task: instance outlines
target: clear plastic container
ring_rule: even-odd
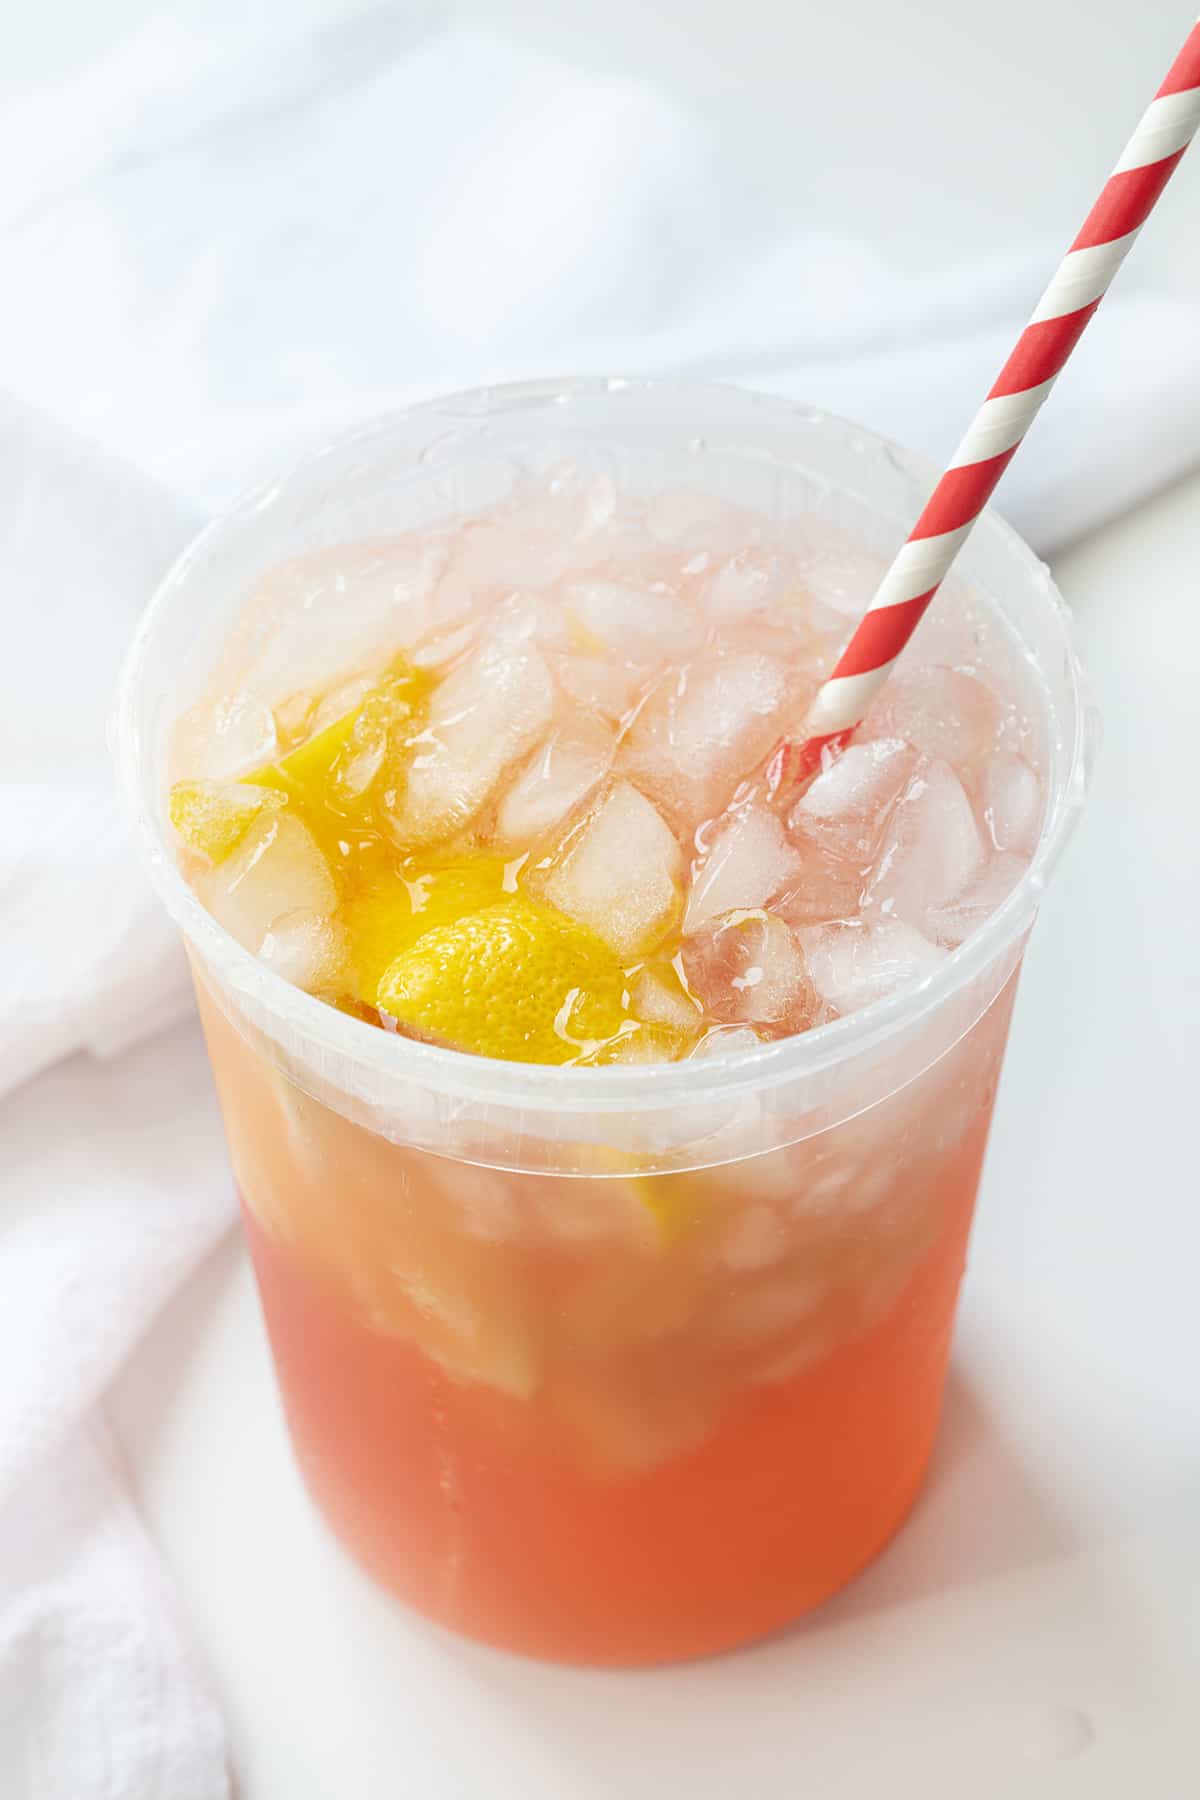
[[[817,513],[885,554],[902,541],[931,473],[896,447],[815,410],[722,387],[613,380],[526,383],[450,397],[354,431],[209,527],[169,574],[144,617],[126,663],[117,712],[118,758],[151,873],[189,947],[262,1300],[298,1461],[334,1529],[383,1582],[431,1616],[469,1635],[567,1661],[646,1662],[706,1653],[778,1628],[838,1589],[886,1543],[914,1501],[932,1447],[969,1227],[1022,951],[1042,890],[1082,806],[1094,732],[1063,608],[1044,567],[996,515],[981,520],[958,566],[1025,659],[1039,721],[1048,797],[1030,871],[988,922],[917,987],[804,1035],[736,1055],[654,1066],[561,1069],[477,1059],[385,1034],[290,987],[239,947],[201,907],[177,869],[165,813],[167,740],[175,718],[195,698],[255,577],[285,556],[470,512],[506,494],[518,473],[570,459],[641,495],[682,487],[745,504],[779,522]]]

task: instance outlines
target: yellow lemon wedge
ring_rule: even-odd
[[[180,839],[216,866],[229,856],[264,812],[282,807],[284,798],[271,788],[240,782],[222,783],[206,780],[176,782],[171,790],[168,807],[170,820]]]
[[[435,681],[429,672],[415,668],[402,654],[395,658],[382,678],[357,704],[267,766],[250,774],[245,780],[262,785],[272,785],[304,803],[335,800],[352,801],[360,796],[378,771],[389,736],[417,719]],[[352,775],[354,762],[360,762],[359,780],[346,782],[339,778]]]
[[[689,1236],[698,1219],[696,1186],[685,1172],[630,1177],[632,1186],[653,1220],[662,1244],[673,1244]]]
[[[304,807],[319,805],[330,796],[334,771],[339,759],[346,748],[360,712],[361,706],[344,715],[284,755],[275,763],[254,771],[246,780],[256,785],[273,787],[286,796],[295,799]]]
[[[643,1249],[663,1250],[688,1235],[702,1213],[697,1200],[702,1185],[692,1172],[666,1171],[650,1175],[631,1172],[638,1160],[631,1151],[611,1146],[581,1145],[581,1166],[589,1173],[616,1178],[610,1185],[615,1209],[619,1198],[630,1203],[627,1215],[635,1226],[638,1245]],[[665,1045],[656,1060],[670,1060],[673,1051]],[[593,1063],[603,1059],[595,1056],[588,1060]]]
[[[518,895],[426,932],[388,967],[378,987],[378,1005],[404,1028],[443,1045],[500,1059],[559,1065],[582,1058],[619,1032],[625,1019],[623,970],[613,952],[590,929]]]
[[[276,790],[286,797],[315,836],[329,862],[345,876],[369,878],[386,862],[375,820],[372,786],[384,768],[393,786],[400,778],[401,747],[416,726],[433,683],[429,673],[415,668],[401,655],[394,660],[384,678],[355,706],[272,763],[243,778],[247,783]]]
[[[475,856],[418,869],[415,865],[374,880],[346,904],[344,915],[357,984],[356,997],[372,1006],[378,1005],[379,981],[393,962],[431,929],[454,922],[502,899],[506,865],[499,857]]]

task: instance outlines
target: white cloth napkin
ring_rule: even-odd
[[[157,576],[199,518],[306,442],[361,416],[436,390],[523,374],[601,371],[707,374],[792,393],[868,421],[936,457],[948,452],[1035,299],[1055,249],[933,280],[895,276],[855,237],[820,239],[776,215],[694,126],[643,87],[568,71],[528,52],[443,30],[408,5],[347,9],[317,32],[291,6],[228,4],[157,17],[100,65],[28,98],[0,126],[0,591],[8,652],[0,667],[0,1084],[0,1352],[0,1784],[5,1800],[218,1800],[227,1793],[221,1732],[114,1461],[103,1421],[103,1391],[157,1308],[230,1219],[229,1195],[190,1176],[183,1146],[201,1077],[187,1064],[187,1095],[150,1093],[144,1056],[115,1053],[187,1006],[180,956],[128,853],[105,755],[102,722],[121,645]],[[1002,490],[1003,506],[1043,548],[1067,540],[1200,456],[1200,332],[1194,312],[1137,287],[1135,267],[1106,307]],[[61,1063],[81,1049],[108,1061]]]
[[[216,1128],[197,1042],[165,1055],[161,1040],[105,1065],[66,1060],[0,1105],[4,1200],[0,1215],[0,1787],[5,1800],[224,1800],[227,1790],[224,1729],[192,1656],[163,1572],[133,1507],[102,1405],[103,1394],[154,1313],[222,1230],[229,1217],[229,1186],[211,1181],[212,1160],[196,1153],[201,1134]]]
[[[226,1793],[222,1728],[177,1627],[163,1575],[131,1504],[100,1405],[104,1391],[158,1307],[220,1233],[230,1215],[229,1187],[199,1182],[186,1149],[207,1099],[199,1066],[183,1095],[114,1054],[186,1006],[184,958],[131,856],[104,749],[104,719],[121,645],[149,589],[196,523],[186,509],[119,463],[7,398],[0,398],[0,578],[10,655],[0,682],[0,1093],[54,1062],[58,1066],[0,1102],[0,1794],[7,1800],[215,1800]],[[105,1066],[60,1060],[81,1047],[113,1059]]]

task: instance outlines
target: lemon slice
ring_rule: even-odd
[[[587,1056],[620,1032],[624,1019],[625,978],[616,956],[591,930],[559,914],[516,895],[449,924],[433,928],[390,965],[378,986],[379,1008],[417,1035],[458,1049],[502,1059],[558,1065]]]
[[[224,861],[244,838],[252,825],[267,811],[281,808],[284,803],[283,797],[269,787],[250,785],[244,782],[222,783],[207,780],[180,781],[171,788],[168,811],[172,825],[183,841],[215,865]]]

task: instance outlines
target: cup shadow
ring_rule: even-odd
[[[663,1793],[687,1792],[697,1800],[724,1800],[744,1792],[765,1800],[810,1793],[826,1796],[929,1792],[923,1778],[898,1788],[898,1758],[924,1768],[911,1734],[926,1731],[918,1694],[945,1664],[931,1643],[939,1629],[904,1616],[929,1601],[1076,1556],[1083,1547],[1083,1526],[1058,1507],[1006,1436],[1001,1417],[960,1361],[947,1382],[939,1437],[922,1496],[890,1546],[855,1582],[797,1625],[739,1651],[654,1670],[555,1668],[439,1637],[429,1647],[479,1706],[533,1743],[558,1792],[585,1800],[654,1800]],[[1130,1628],[1102,1577],[1087,1574],[1087,1604],[1099,1630],[1118,1643]],[[968,1627],[961,1608],[948,1607],[950,1639],[961,1648]],[[869,1712],[890,1667],[889,1703]],[[948,1723],[929,1714],[930,1742]],[[1011,1792],[1030,1792],[1017,1772]],[[875,1718],[875,1733],[860,1728],[868,1715]]]
[[[1062,1514],[1031,1477],[1025,1464],[1009,1443],[983,1397],[961,1366],[952,1366],[946,1386],[940,1428],[925,1485],[915,1507],[889,1546],[858,1578],[795,1630],[814,1633],[830,1626],[840,1626],[878,1611],[1057,1559],[1080,1548],[1078,1526]]]

